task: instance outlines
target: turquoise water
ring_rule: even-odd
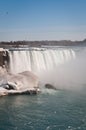
[[[75,91],[77,92],[71,91],[60,91],[54,92],[56,91],[50,91],[50,93],[40,93],[39,95],[31,96],[26,95],[20,96],[10,96],[0,97],[0,130],[86,130],[86,90],[84,89],[85,90]]]

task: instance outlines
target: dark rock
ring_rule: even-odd
[[[45,84],[45,88],[57,90],[54,86],[48,83],[49,84]]]

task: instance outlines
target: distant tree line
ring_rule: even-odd
[[[35,47],[48,46],[74,46],[81,45],[85,46],[86,44],[86,39],[82,40],[84,41],[77,41],[65,40],[55,41],[51,41],[45,40],[47,41],[16,41],[4,42],[0,42],[0,47],[6,48],[5,47],[7,48],[8,47]]]

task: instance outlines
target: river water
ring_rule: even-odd
[[[46,90],[45,94],[44,92],[38,95],[34,96],[24,96],[26,95],[20,96],[11,96],[1,97],[0,100],[0,130],[86,130],[86,90],[84,89],[78,92],[70,91],[62,91]]]

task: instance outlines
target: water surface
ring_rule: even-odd
[[[1,97],[0,100],[0,130],[86,130],[86,95],[85,93],[86,91],[85,88],[83,92],[81,89],[81,92],[67,91],[60,91],[54,92],[56,91],[51,91],[46,93],[42,93],[38,95],[34,96],[11,96]]]

